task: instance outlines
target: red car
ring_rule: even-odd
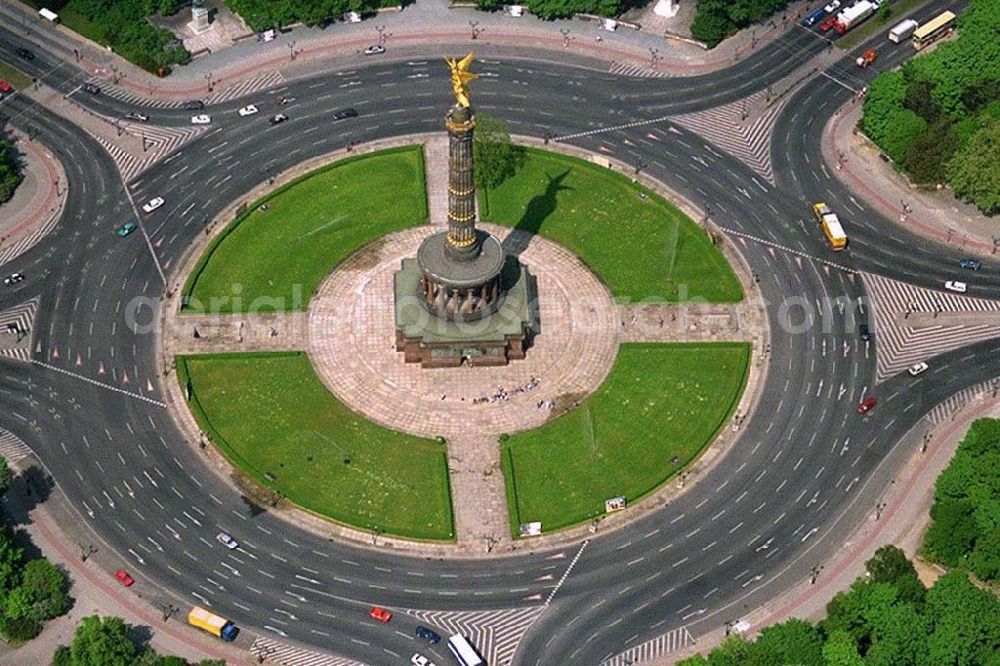
[[[115,577],[124,587],[129,587],[134,584],[134,580],[124,569],[119,570],[115,573]]]
[[[873,396],[867,396],[858,406],[858,414],[864,414],[871,410],[877,403],[877,399]]]
[[[12,86],[4,80],[0,79],[0,93],[9,93],[13,91]]]
[[[391,612],[390,612],[383,608],[375,606],[370,611],[370,616],[380,622],[387,623],[389,622],[392,616]]]
[[[836,16],[832,15],[822,21],[819,25],[819,29],[823,34],[829,31],[833,28],[837,21]]]

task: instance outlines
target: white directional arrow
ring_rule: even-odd
[[[144,559],[137,553],[132,549],[128,547],[128,552],[132,554],[136,559],[139,563],[144,565],[145,563]]]

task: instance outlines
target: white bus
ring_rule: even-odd
[[[479,655],[468,640],[462,634],[455,634],[448,639],[448,646],[453,655],[462,666],[485,666],[485,662]]]
[[[908,39],[919,26],[918,22],[912,19],[905,19],[890,29],[888,36],[889,41],[898,44]]]

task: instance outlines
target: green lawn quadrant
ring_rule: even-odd
[[[454,531],[445,445],[438,441],[407,435],[384,428],[355,413],[335,398],[319,380],[306,354],[291,352],[274,354],[228,354],[178,357],[177,361],[182,390],[191,394],[190,406],[203,430],[239,469],[300,507],[349,525],[417,539],[454,539]]]
[[[579,159],[528,148],[523,166],[495,189],[480,194],[481,217],[485,220],[543,235],[572,251],[602,279],[615,297],[632,301],[679,301],[738,302],[744,297],[739,282],[722,255],[711,243],[706,233],[675,207],[648,189],[611,170]]]
[[[335,267],[357,249],[387,234],[428,223],[428,216],[422,147],[407,146],[343,160],[296,179],[255,202],[212,242],[190,277],[184,291],[186,311],[232,312],[305,310],[316,288]],[[211,299],[222,299],[214,306]]]
[[[545,532],[585,521],[605,512],[604,500],[624,495],[630,502],[650,492],[692,460],[713,439],[736,406],[744,386],[750,355],[749,343],[729,342],[721,343],[639,343],[622,345],[610,374],[597,391],[574,410],[534,430],[513,435],[504,441],[502,455],[513,532],[522,523],[540,521]]]

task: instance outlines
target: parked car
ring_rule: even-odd
[[[392,613],[381,607],[375,606],[370,611],[370,616],[378,621],[384,623],[388,623],[391,619]]]
[[[134,584],[134,580],[125,570],[121,569],[115,573],[115,577],[123,586],[128,587]]]
[[[288,120],[288,115],[280,113],[271,117],[269,120],[270,125],[274,126],[284,122]]]
[[[0,80],[0,94],[8,94],[13,92],[13,87],[7,82],[1,79]]]
[[[127,222],[116,230],[116,234],[120,237],[125,237],[129,235],[137,229],[137,225],[133,222]]]
[[[364,54],[367,55],[383,54],[386,50],[383,45],[372,45],[364,49]]]
[[[957,281],[946,281],[944,284],[944,288],[947,290],[959,293],[966,293],[967,289],[967,285],[965,282]]]
[[[835,15],[831,15],[824,19],[819,25],[819,30],[824,33],[830,31],[834,26],[837,20]]]
[[[83,90],[91,94],[100,94],[101,90],[96,84],[88,83],[83,86]]]
[[[253,104],[242,107],[238,111],[239,116],[244,117],[250,116],[258,113],[258,108]]]
[[[230,550],[237,549],[239,546],[238,542],[234,539],[227,533],[221,531],[217,536],[217,541],[223,545]]]
[[[980,260],[969,258],[960,260],[960,268],[976,271],[980,270],[982,264]]]
[[[211,123],[211,117],[206,114],[201,114],[191,117],[191,123],[197,125],[206,125]]]
[[[30,50],[24,47],[20,47],[15,49],[15,54],[19,57],[26,60],[30,61],[34,59],[35,57],[34,53]]]
[[[823,7],[823,11],[827,14],[832,14],[840,8],[842,3],[841,0],[832,0],[830,3]]]
[[[340,110],[334,112],[333,116],[333,120],[337,121],[358,116],[358,112],[352,108]]]
[[[131,112],[125,115],[125,119],[141,122],[148,122],[149,116],[145,114],[137,112]]]
[[[163,197],[155,197],[142,206],[142,210],[147,213],[150,213],[160,207],[165,203]]]
[[[5,286],[12,286],[24,280],[24,274],[17,272],[13,273],[7,277],[3,281]]]
[[[908,373],[912,376],[916,376],[922,373],[927,370],[929,366],[926,362],[920,362],[908,368]]]
[[[859,414],[865,414],[871,410],[877,403],[877,399],[873,396],[868,396],[859,404],[857,409]]]
[[[825,13],[822,9],[818,9],[813,12],[807,15],[802,21],[802,25],[805,27],[811,27],[819,21],[822,20],[825,15]]]
[[[182,108],[186,110],[199,110],[204,109],[205,105],[203,101],[199,100],[188,100],[182,103]]]
[[[417,626],[415,632],[416,636],[425,640],[430,644],[436,644],[440,642],[441,636],[434,631],[424,626]]]

